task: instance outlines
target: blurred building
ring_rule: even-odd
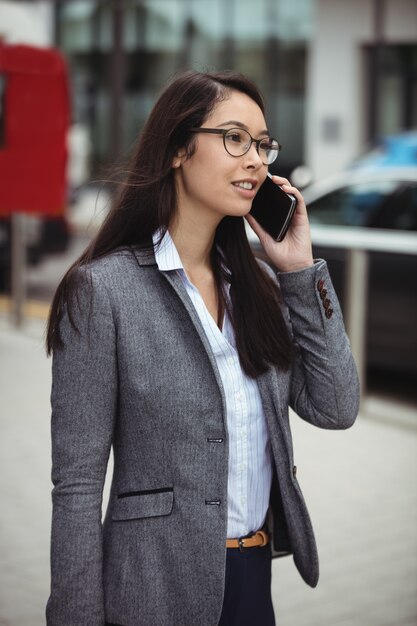
[[[54,37],[54,24],[52,7],[49,0],[24,1],[14,0],[0,0],[0,39],[4,39],[10,44],[23,44],[45,47],[53,45]]]
[[[281,173],[288,174],[299,164],[306,164],[317,178],[341,169],[362,152],[380,135],[417,127],[417,0],[251,0],[0,0],[0,35],[10,41],[48,45],[54,43],[63,50],[69,60],[72,83],[73,121],[94,147],[91,162],[96,174],[102,165],[111,163],[129,150],[164,83],[179,70],[190,67],[203,70],[230,68],[240,70],[254,79],[264,92],[268,103],[268,126],[284,147],[277,165]]]
[[[169,78],[178,70],[190,67],[203,70],[230,68],[237,69],[249,75],[260,85],[268,100],[268,125],[284,146],[281,165],[287,172],[302,161],[305,150],[306,84],[307,50],[313,31],[313,0],[206,0],[121,0],[114,2],[96,0],[56,1],[56,42],[67,54],[72,70],[74,94],[74,114],[76,121],[90,127],[97,162],[109,162],[118,156],[117,152],[126,151],[143,125],[157,94]],[[111,134],[119,124],[121,140]],[[123,99],[118,94],[122,89]]]
[[[306,161],[317,178],[340,170],[374,141],[379,136],[417,127],[417,0],[316,0],[314,36],[310,41],[309,54],[307,98],[308,102],[308,113],[306,149]]]

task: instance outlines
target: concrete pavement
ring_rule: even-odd
[[[273,596],[278,626],[415,626],[417,622],[417,428],[397,424],[395,411],[382,422],[361,415],[352,430],[339,432],[321,431],[304,423],[296,417],[292,419],[297,474],[309,506],[317,536],[321,565],[321,577],[318,587],[313,590],[304,585],[290,557],[273,561]],[[50,362],[44,355],[42,338],[44,327],[40,320],[29,320],[21,330],[15,330],[4,315],[0,317],[0,392],[1,402],[0,425],[0,626],[39,626],[44,624],[44,607],[48,594],[49,577],[50,483],[49,399],[50,385]]]

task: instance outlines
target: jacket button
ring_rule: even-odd
[[[327,295],[327,290],[323,288],[320,292],[320,296],[323,301]]]
[[[332,317],[333,313],[333,309],[329,308],[328,307],[325,311],[325,314],[326,318],[330,319]]]
[[[293,477],[296,478],[297,472],[297,467],[298,466],[294,465],[292,471]]]
[[[320,279],[317,283],[317,288],[319,292],[323,289],[324,285],[324,280]]]
[[[327,298],[326,297],[323,301],[323,305],[325,309],[328,309],[329,308],[331,303],[329,299]]]

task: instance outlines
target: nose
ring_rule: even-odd
[[[254,169],[258,169],[264,165],[259,154],[257,146],[256,140],[252,140],[251,145],[248,151],[244,156],[246,160],[245,166]]]

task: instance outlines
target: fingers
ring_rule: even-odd
[[[278,184],[281,185],[286,185],[290,186],[290,183],[288,179],[287,178],[276,175],[272,175],[272,180]]]
[[[248,214],[245,217],[250,226],[253,230],[260,240],[262,243],[265,239],[266,238],[271,236],[263,229],[252,215]]]
[[[300,213],[307,213],[304,199],[300,191],[295,187],[291,185],[288,179],[273,174],[272,178],[273,182],[281,186],[284,192],[291,194],[295,196],[297,200],[297,205],[296,210]]]

